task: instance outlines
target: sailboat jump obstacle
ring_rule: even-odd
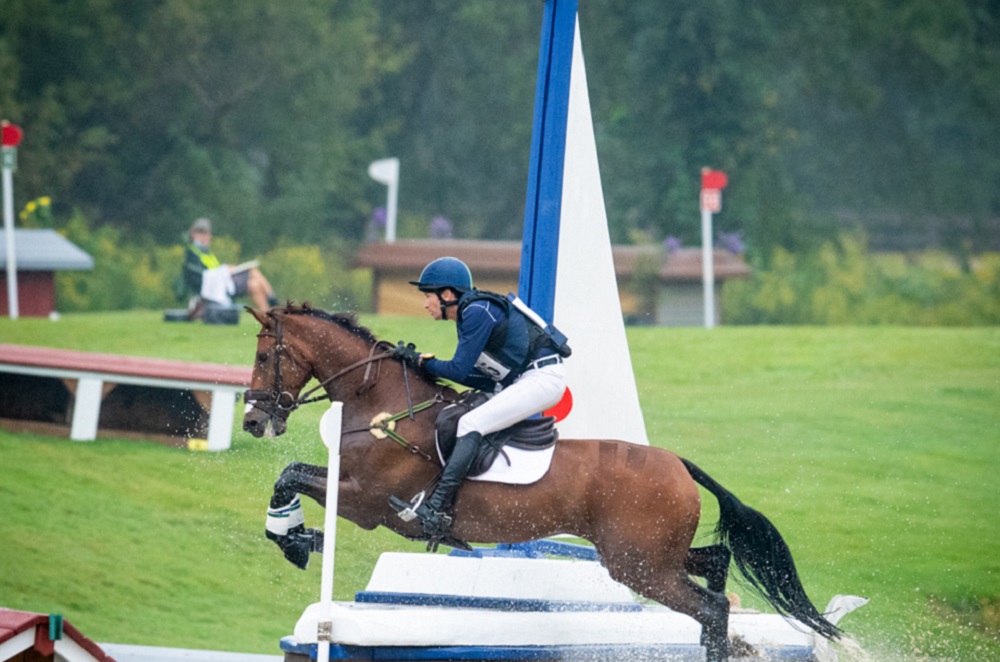
[[[321,600],[307,607],[291,634],[280,641],[286,662],[394,660],[599,660],[625,659],[694,661],[705,659],[699,640],[700,627],[693,619],[656,604],[639,603],[626,587],[614,581],[597,561],[592,547],[549,541],[475,549],[472,553],[455,551],[448,555],[401,553],[382,553],[366,589],[357,593],[353,602],[332,602],[338,494],[336,488],[328,490],[325,514],[326,549],[322,559]],[[837,659],[826,640],[801,623],[778,615],[735,609],[730,616],[730,635],[736,637],[745,653],[764,659],[828,661]],[[335,401],[321,419],[320,434],[329,451],[330,476],[339,471],[342,403]],[[868,601],[854,596],[835,596],[824,611],[828,620],[833,623]]]
[[[280,641],[286,662],[341,660],[450,660],[637,659],[704,660],[698,622],[663,606],[637,601],[629,589],[611,579],[590,547],[550,541],[475,549],[472,553],[453,551],[450,555],[382,553],[365,590],[356,594],[354,602],[332,602],[337,502],[337,489],[329,489],[327,498],[320,602],[307,607],[291,634]],[[545,0],[519,288],[520,298],[570,336],[575,355],[566,365],[571,396],[566,398],[558,425],[563,438],[608,438],[648,444],[634,379],[617,290],[579,34],[576,0]],[[832,660],[836,658],[827,641],[799,622],[780,616],[733,608],[729,622],[730,634],[746,643],[746,651],[770,659]],[[320,424],[320,434],[329,449],[329,475],[339,474],[341,403],[333,402]],[[823,613],[832,624],[867,601],[854,596],[835,596]],[[609,409],[608,396],[619,398]],[[615,418],[599,414],[617,411]]]

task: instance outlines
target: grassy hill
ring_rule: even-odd
[[[1000,457],[1000,329],[723,327],[714,330],[638,328],[628,331],[649,438],[689,458],[776,523],[792,547],[808,592],[820,608],[836,593],[864,594],[872,602],[842,623],[870,651],[884,658],[994,659],[1000,656],[1000,543],[998,474]],[[288,434],[277,440],[255,440],[237,430],[232,451],[212,454],[170,449],[156,444],[107,439],[82,444],[54,437],[0,432],[0,606],[62,614],[99,641],[270,653],[319,591],[319,562],[300,573],[262,535],[267,498],[280,469],[291,460],[323,462],[326,454],[316,432],[322,404],[293,415]],[[251,363],[257,327],[246,317],[237,328],[165,323],[153,312],[66,315],[61,321],[0,319],[0,341],[244,365]],[[364,586],[379,552],[423,549],[385,531],[365,532],[342,520],[338,528],[336,596],[346,600]],[[423,319],[365,318],[380,338],[409,340],[445,355],[453,345],[453,327]],[[321,509],[307,503],[306,520],[321,525]],[[714,500],[706,500],[706,525],[714,523]]]

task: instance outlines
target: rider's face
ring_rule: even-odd
[[[212,236],[211,232],[199,231],[192,232],[191,236],[193,241],[206,248],[210,247],[212,240]]]
[[[424,307],[435,321],[444,319],[441,303],[441,299],[447,302],[456,301],[454,291],[447,289],[440,292],[440,299],[437,292],[425,292]]]

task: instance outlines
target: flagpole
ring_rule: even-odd
[[[539,59],[522,246],[519,295],[529,306],[547,320],[554,322],[555,287],[563,184],[564,161],[570,85],[578,3],[574,0],[545,0]]]
[[[702,265],[704,312],[704,328],[712,329],[715,325],[714,276],[713,242],[712,237],[712,215],[711,211],[703,207],[701,211],[702,250],[703,254]]]
[[[10,163],[13,159],[14,147],[3,147],[4,161],[2,169],[3,205],[3,210],[5,234],[8,301],[9,318],[14,319],[19,319],[19,309],[15,242],[13,214],[14,214],[12,176],[12,167]]]

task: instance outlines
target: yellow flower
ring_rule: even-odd
[[[28,213],[32,213],[36,210],[37,206],[37,205],[35,201],[30,201],[26,206],[25,208]]]
[[[40,205],[45,206],[50,206],[51,204],[51,200],[49,196],[44,196],[38,199],[38,201]]]

